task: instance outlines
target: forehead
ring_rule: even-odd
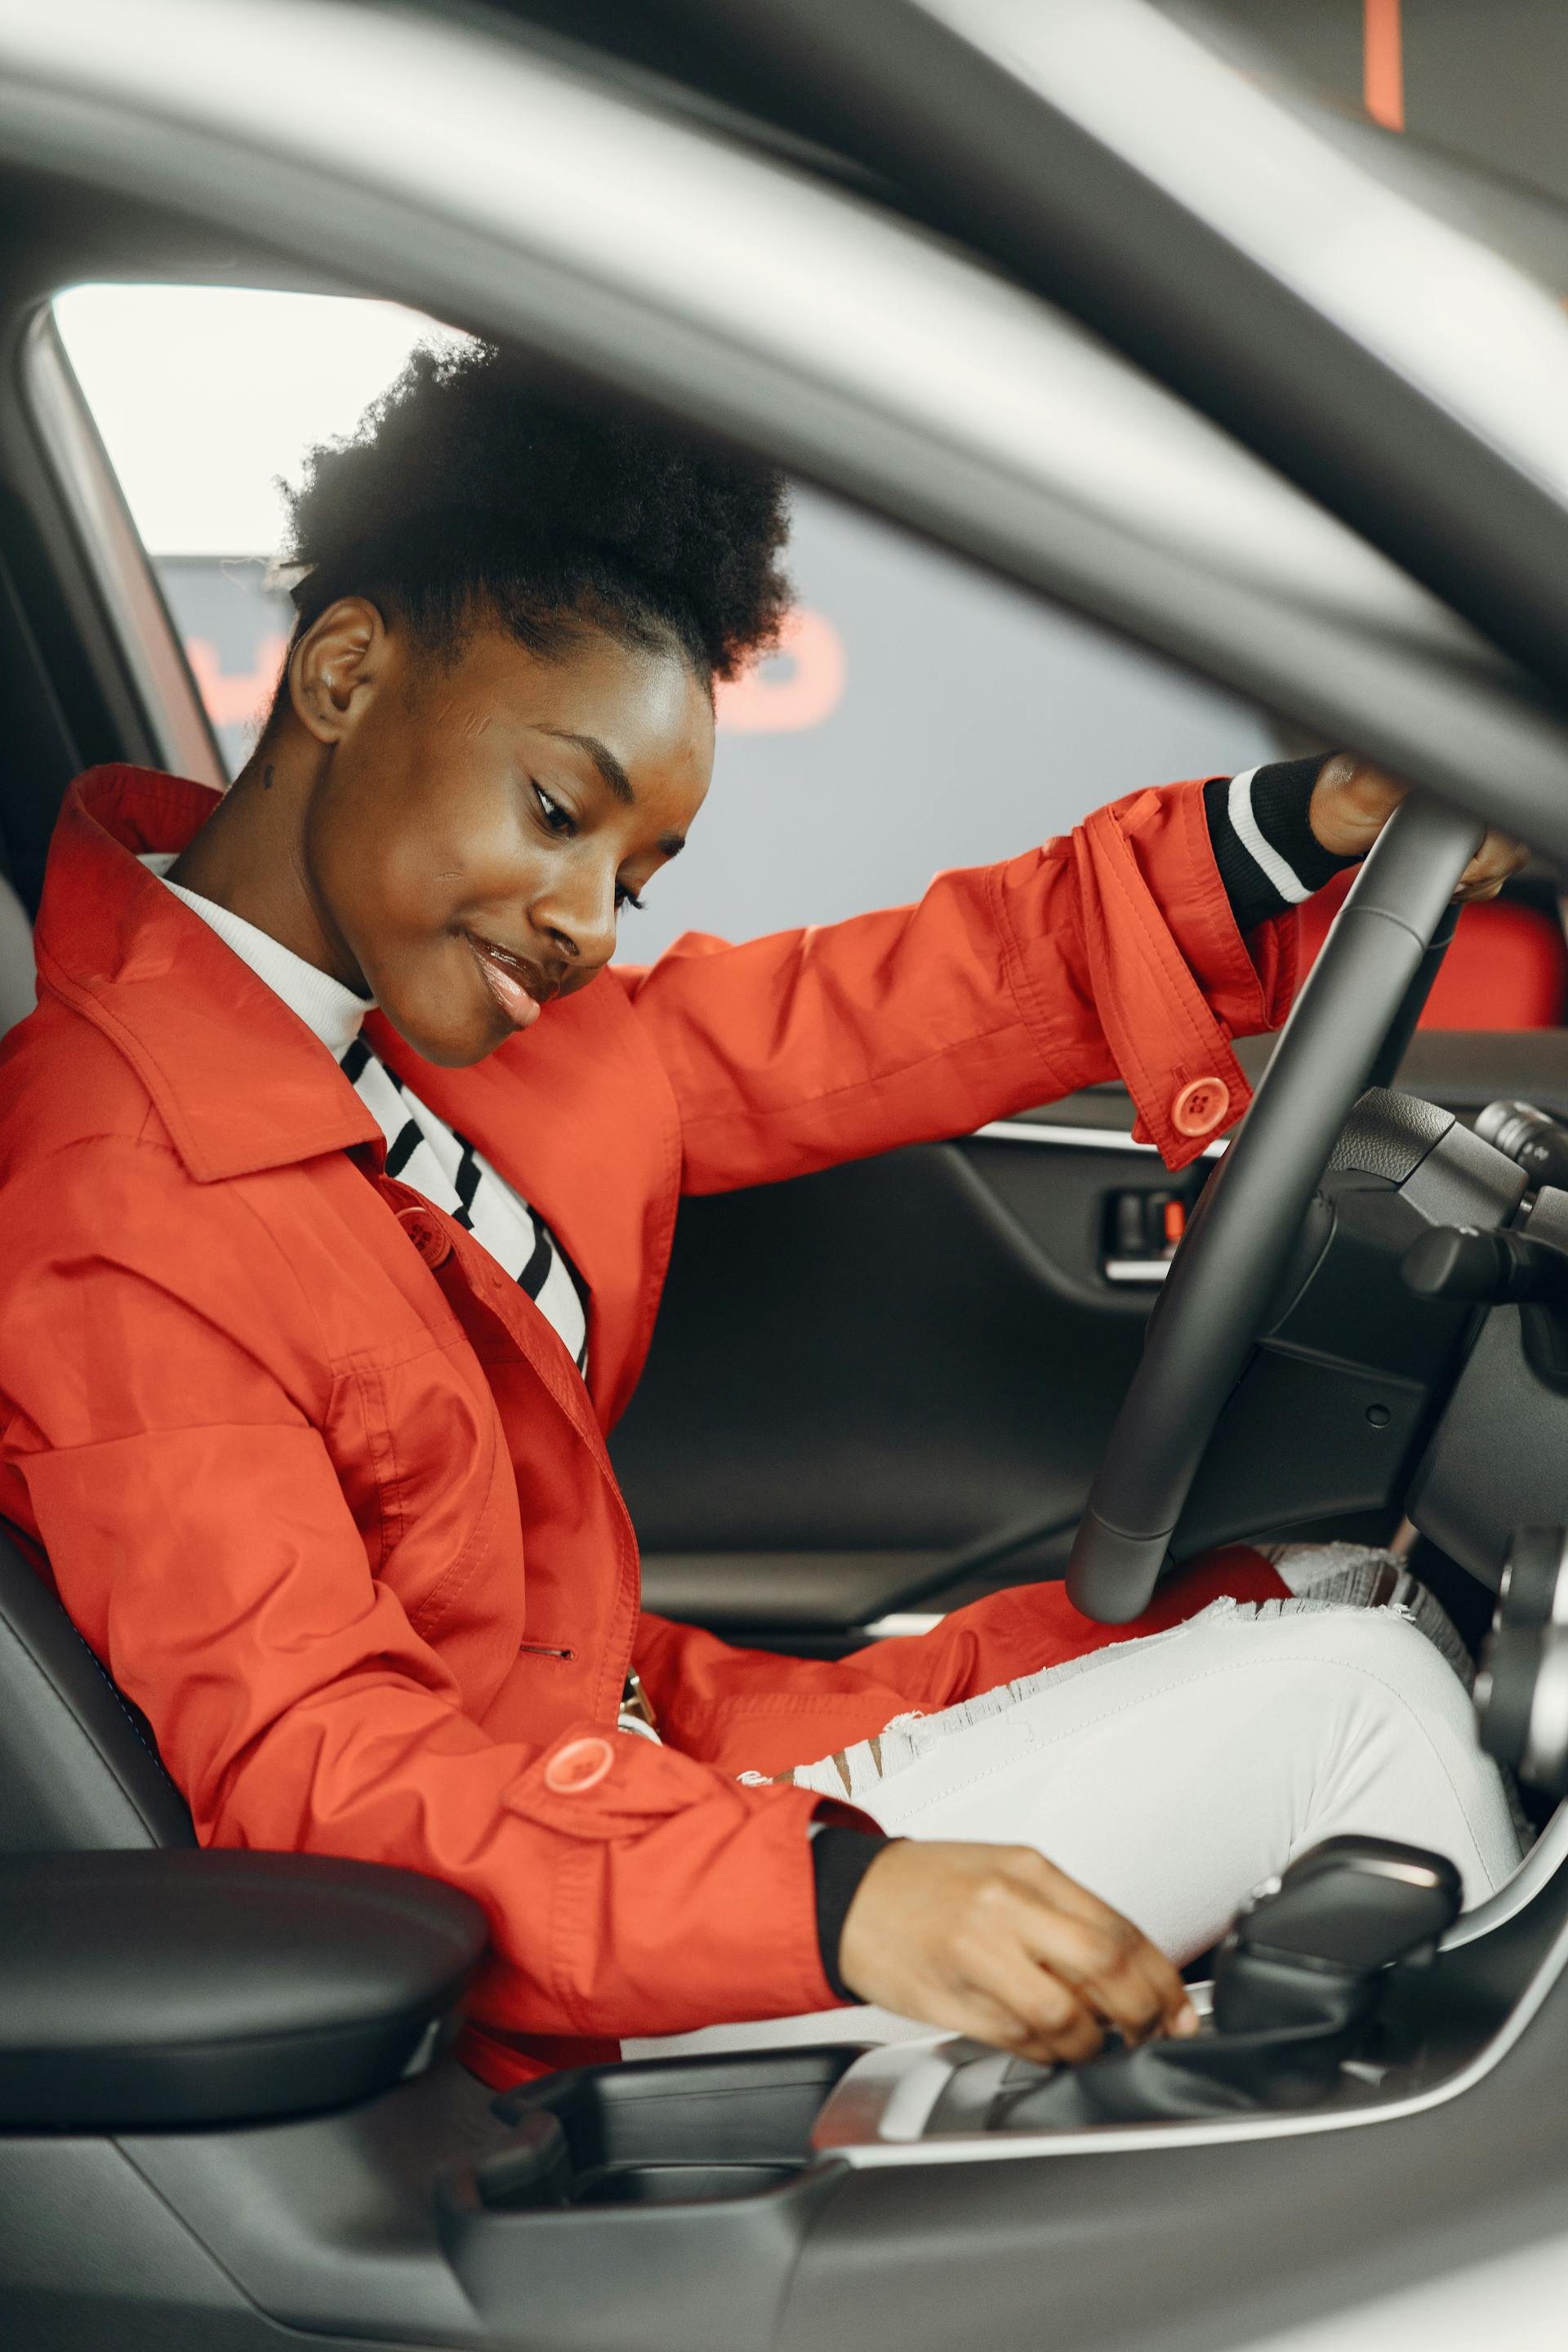
[[[578,758],[570,738],[584,739],[603,745],[633,784],[680,778],[705,783],[712,758],[713,716],[710,695],[680,651],[630,646],[601,628],[586,626],[551,654],[535,653],[498,625],[477,627],[465,636],[455,661],[442,666],[432,680],[437,703],[445,699],[468,730],[479,722],[510,731],[532,730]]]

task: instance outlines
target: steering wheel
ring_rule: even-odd
[[[1258,1338],[1305,1214],[1350,1111],[1378,1064],[1391,1079],[1452,928],[1451,896],[1481,836],[1474,819],[1412,793],[1396,811],[1363,865],[1290,1015],[1250,1110],[1219,1165],[1175,1255],[1142,1360],[1111,1432],[1069,1555],[1067,1589],[1075,1606],[1100,1622],[1125,1623],[1147,1608],[1184,1503],[1222,1410]]]

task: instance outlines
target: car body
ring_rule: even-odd
[[[531,349],[570,383],[634,399],[767,451],[808,480],[1318,732],[1380,756],[1452,804],[1568,858],[1561,579],[1568,533],[1555,425],[1568,326],[1543,289],[1319,137],[1146,7],[670,7],[662,59],[563,39],[558,11],[467,14],[304,0],[61,0],[47,13],[0,5],[0,130],[9,389],[0,407],[13,762],[0,809],[16,891],[34,900],[48,825],[72,765],[122,756],[217,778],[210,726],[47,307],[73,278],[141,276],[375,293]],[[1454,1932],[1418,2019],[1419,2059],[1330,2109],[1039,2133],[927,2128],[958,2067],[937,2045],[863,2064],[748,2062],[721,2089],[761,2116],[740,2169],[683,2197],[537,2209],[516,2189],[547,2137],[535,2112],[502,2114],[439,2053],[451,1952],[426,1955],[429,2010],[388,2077],[278,2106],[83,2104],[0,2109],[0,2297],[20,2342],[242,2346],[270,2341],[684,2347],[1251,2345],[1310,2324],[1311,2347],[1430,2343],[1431,2286],[1521,2346],[1568,2275],[1560,2206],[1568,2167],[1568,1827],[1554,1818],[1512,1886]],[[985,1132],[684,1212],[663,1328],[616,1457],[645,1541],[650,1601],[746,1637],[827,1651],[998,1583],[1059,1570],[1142,1338],[1158,1266],[1118,1240],[1128,1199],[1145,1231],[1173,1189],[1108,1088]],[[1432,1433],[1417,1414],[1397,1461],[1276,1433],[1271,1526],[1384,1528]],[[1506,1094],[1568,1112],[1561,1034],[1427,1033],[1404,1064],[1405,1085],[1462,1114]],[[633,2069],[559,2093],[571,2130],[615,2137],[650,2078]],[[244,1952],[177,1856],[216,2007]],[[178,1820],[137,1764],[136,1826],[77,1841],[135,1851],[178,1843]],[[1210,1513],[1205,1540],[1256,1529],[1260,1505],[1216,1475],[1237,1526]],[[148,1979],[179,2005],[176,1921]],[[72,1721],[111,1745],[89,1678]],[[1538,1518],[1568,1486],[1548,1445]],[[35,1614],[32,1655],[71,1654]],[[295,2032],[320,1982],[302,1963]]]

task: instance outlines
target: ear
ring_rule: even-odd
[[[352,734],[376,691],[387,665],[388,633],[379,608],[364,598],[344,597],[326,607],[295,646],[289,663],[289,695],[293,712],[314,737],[327,746],[336,745]]]

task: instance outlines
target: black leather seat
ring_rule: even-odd
[[[54,1596],[7,1535],[0,1530],[0,1852],[16,1853],[190,1846],[195,1843],[188,1809],[158,1758],[151,1731],[121,1694]]]
[[[462,1992],[487,1940],[484,1913],[463,1893],[428,1878],[372,1863],[249,1852],[197,1853],[188,1809],[161,1764],[150,1734],[13,1540],[0,1533],[0,2131],[164,2129],[245,2123],[357,2105],[426,2068],[455,2030]]]
[[[187,1807],[163,1767],[146,1721],[126,1701],[47,1588],[0,1526],[0,1853],[192,1846],[195,1842]],[[34,996],[31,927],[25,908],[5,870],[4,849],[0,847],[0,1036],[32,1008]]]

